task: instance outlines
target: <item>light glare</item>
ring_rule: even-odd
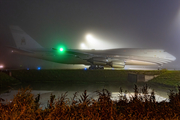
[[[97,37],[91,34],[86,34],[85,37],[86,42],[87,40],[87,44],[86,44],[88,47],[88,49],[94,49],[99,50],[108,49],[117,48],[117,46],[120,47],[118,46],[120,45],[116,44],[112,46],[112,42],[110,43],[105,41],[110,41],[108,40],[104,40],[103,38],[103,40],[96,38]],[[82,47],[83,46],[79,47],[82,48]]]
[[[92,35],[88,34],[87,36],[86,34],[86,39],[89,41],[93,39]]]
[[[38,67],[37,70],[41,70],[41,67]]]
[[[89,34],[86,36],[86,40],[91,44],[96,44],[98,40],[93,37],[93,36]]]
[[[60,48],[61,53],[63,50],[63,48]]]
[[[3,68],[5,66],[1,65],[0,64],[0,68]]]
[[[81,48],[83,49],[87,49],[87,46],[83,43],[81,43]]]

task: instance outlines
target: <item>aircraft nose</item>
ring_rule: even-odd
[[[176,58],[175,55],[174,57],[173,55],[172,58],[175,62]]]
[[[169,58],[174,61],[176,60],[176,57],[172,55],[170,55]]]
[[[167,58],[172,61],[175,61],[176,59],[176,57],[170,54],[167,54],[166,58]]]

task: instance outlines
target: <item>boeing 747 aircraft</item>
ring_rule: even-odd
[[[44,48],[32,38],[21,29],[20,27],[16,26],[10,26],[10,28],[11,32],[16,44],[16,47],[8,46],[12,49],[12,53],[16,53],[36,58],[42,59],[59,63],[70,64],[79,64],[90,65],[89,69],[104,69],[104,67],[120,68],[124,68],[126,64],[127,65],[153,65],[162,66],[162,65],[173,61],[177,59],[172,55],[165,51],[161,49],[148,49],[128,48],[109,49],[103,50],[88,50],[74,49],[56,48]]]

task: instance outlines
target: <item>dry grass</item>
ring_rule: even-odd
[[[122,89],[120,88],[119,96],[119,100],[115,101],[110,100],[111,96],[109,91],[105,89],[101,91],[96,91],[98,98],[97,100],[91,99],[89,97],[86,90],[80,95],[80,99],[76,99],[78,94],[76,92],[71,99],[71,105],[66,93],[62,94],[58,100],[54,100],[55,96],[51,94],[49,104],[47,108],[43,110],[39,107],[40,103],[39,102],[40,94],[34,99],[33,93],[32,95],[29,87],[24,89],[20,89],[18,93],[14,97],[11,103],[10,102],[5,105],[0,104],[0,119],[5,120],[14,119],[19,120],[23,119],[42,120],[40,119],[48,120],[52,120],[56,119],[63,120],[67,119],[74,120],[80,119],[91,120],[105,120],[134,119],[180,119],[180,86],[178,86],[178,93],[174,93],[173,91],[170,91],[169,96],[170,102],[163,101],[159,103],[155,101],[155,97],[154,92],[148,93],[148,87],[147,85],[140,89],[135,84],[134,91],[134,95],[129,100],[123,95],[124,93]]]

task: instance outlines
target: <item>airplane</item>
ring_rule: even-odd
[[[16,47],[12,46],[8,46],[12,51],[10,52],[28,56],[58,63],[69,64],[80,64],[89,65],[89,69],[104,69],[104,67],[120,68],[124,68],[127,65],[155,65],[160,67],[162,65],[176,60],[176,57],[175,57],[162,49],[154,49],[132,48],[121,48],[111,49],[101,50],[97,50],[91,49],[93,50],[73,49],[66,49],[62,47],[58,48],[44,48],[37,42],[21,29],[20,27],[16,26],[10,26],[10,28],[11,32],[16,44]]]

